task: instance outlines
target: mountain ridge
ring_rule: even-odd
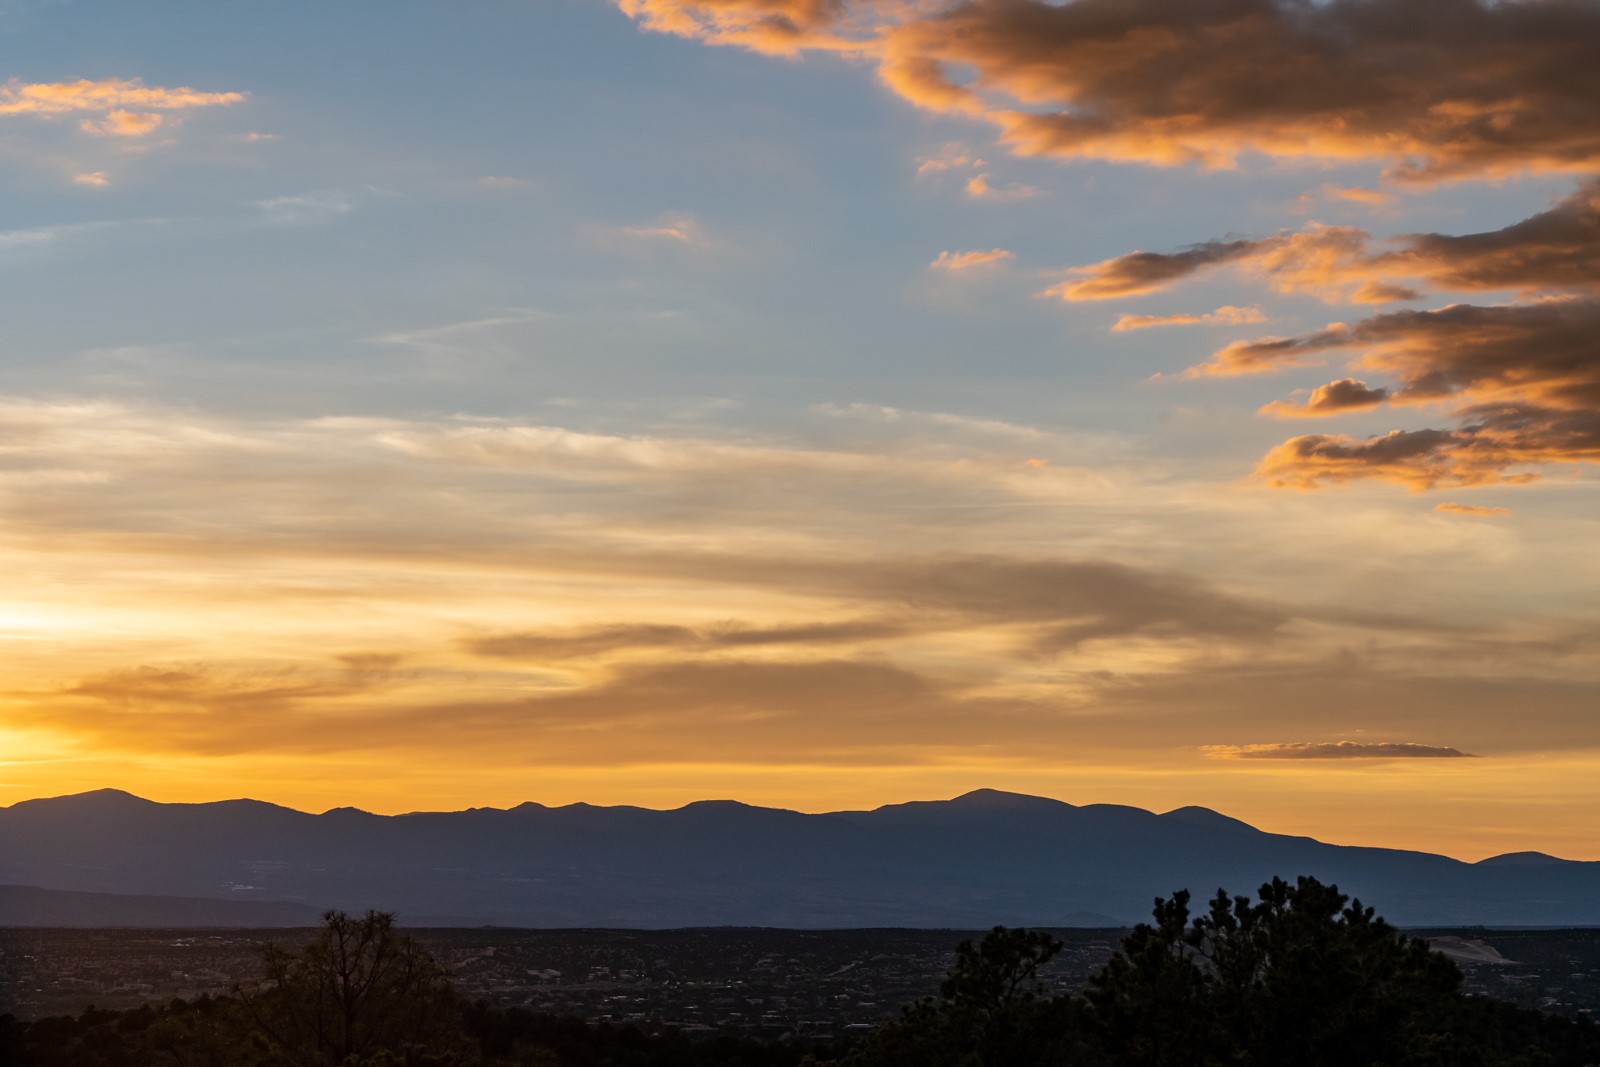
[[[639,927],[757,925],[798,927],[1060,925],[1066,916],[1093,914],[1125,923],[1143,920],[1149,900],[1186,887],[1200,900],[1220,889],[1249,893],[1274,876],[1316,875],[1406,925],[1600,925],[1600,865],[1520,852],[1473,863],[1424,852],[1333,844],[1265,831],[1206,807],[1188,806],[1160,814],[1126,805],[1081,804],[997,790],[975,790],[947,800],[887,804],[870,810],[805,813],[726,800],[697,801],[672,809],[524,803],[511,807],[382,815],[346,807],[315,814],[250,799],[166,805],[114,789],[0,806],[0,883],[79,892],[258,901],[359,910],[372,907],[413,915],[457,915],[502,925]]]

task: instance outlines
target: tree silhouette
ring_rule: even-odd
[[[853,1065],[917,1064],[935,1067],[1025,1067],[1062,1061],[1075,1030],[1070,1021],[1078,1005],[1070,998],[1043,997],[1037,974],[1062,948],[1061,942],[1045,932],[996,926],[977,944],[964,940],[957,948],[957,963],[941,985],[939,1000],[927,998],[907,1008],[899,1020],[880,1028],[846,1060]]]
[[[1187,892],[1156,903],[1154,925],[1142,924],[1124,942],[1123,952],[1092,982],[1087,996],[1105,1047],[1128,1063],[1160,1067],[1221,1062],[1327,1067],[1402,1062],[1445,1030],[1460,1001],[1461,973],[1449,959],[1430,951],[1427,941],[1404,936],[1357,901],[1312,878],[1302,877],[1292,886],[1279,878],[1261,887],[1258,902],[1219,890],[1207,913],[1190,921]]]
[[[447,983],[444,969],[413,940],[395,930],[393,914],[368,911],[361,920],[330,910],[314,942],[293,953],[270,944],[264,951],[264,980],[253,989],[240,989],[240,995],[257,1029],[268,1062],[318,1067],[349,1064],[436,1064],[454,1062],[461,1029],[456,998]]]

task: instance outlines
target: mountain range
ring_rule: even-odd
[[[950,799],[817,814],[706,800],[672,810],[543,804],[384,816],[344,807],[316,815],[254,800],[164,805],[112,789],[0,807],[0,908],[0,924],[141,925],[140,915],[165,915],[162,925],[301,925],[320,908],[391,910],[410,925],[651,928],[709,926],[985,928],[992,925],[1109,926],[1141,921],[1155,898],[1187,887],[1202,905],[1216,890],[1248,894],[1273,876],[1313,875],[1352,894],[1400,925],[1600,925],[1600,864],[1519,852],[1471,863],[1421,852],[1327,844],[1310,838],[1267,833],[1208,808],[1188,807],[1159,814],[1119,805],[1083,805],[988,789]],[[62,892],[144,897],[144,904],[65,896]]]

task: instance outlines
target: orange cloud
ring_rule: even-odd
[[[1474,404],[1532,402],[1560,409],[1590,411],[1600,410],[1600,298],[1577,298],[1525,304],[1489,305],[1456,304],[1434,310],[1390,312],[1349,325],[1337,323],[1305,336],[1233,343],[1215,354],[1211,361],[1191,370],[1192,376],[1227,376],[1271,371],[1337,349],[1360,348],[1365,350],[1357,365],[1398,375],[1404,386],[1393,398],[1399,403],[1464,402]]]
[[[975,199],[1006,200],[1014,200],[1029,199],[1039,195],[1041,190],[1035,186],[1016,183],[1010,183],[997,186],[990,183],[988,174],[977,174],[965,184],[965,191],[968,196]]]
[[[843,51],[859,47],[859,43],[841,32],[851,12],[845,0],[617,0],[618,7],[648,30],[697,39],[720,45],[735,45],[770,54],[789,55],[804,49]]]
[[[1334,199],[1374,206],[1384,205],[1392,201],[1392,195],[1381,190],[1361,187],[1342,187],[1330,184],[1326,184],[1321,187],[1324,194]]]
[[[918,158],[917,176],[922,177],[947,171],[971,168],[980,168],[987,165],[985,160],[976,156],[967,146],[958,142],[952,142],[943,146],[937,154]]]
[[[885,3],[872,0],[617,0],[619,7],[647,29],[782,55],[817,49],[872,57],[890,89],[927,110],[986,118],[1018,154],[1229,168],[1247,151],[1287,159],[1384,160],[1394,180],[1417,182],[1538,169],[1588,170],[1600,162],[1600,118],[1592,107],[1591,56],[1579,43],[1600,38],[1600,9],[1573,0],[1438,0],[1424,4],[1299,3],[1294,0],[1227,0],[1199,5],[1188,0],[1074,0],[972,0],[959,4]]]
[[[1473,505],[1446,502],[1435,505],[1433,510],[1440,513],[1474,517],[1510,517],[1513,513],[1512,509],[1505,507],[1496,507]]]
[[[133,112],[119,109],[109,112],[102,120],[81,119],[79,125],[85,132],[101,135],[136,137],[151,133],[162,125],[167,117],[158,112]]]
[[[1559,413],[1535,408],[1513,407],[1482,412],[1481,418],[1455,430],[1397,431],[1360,441],[1346,436],[1311,435],[1290,439],[1266,454],[1256,472],[1277,488],[1313,489],[1365,479],[1390,480],[1418,492],[1445,486],[1463,487],[1490,484],[1523,484],[1539,479],[1539,472],[1515,469],[1557,463],[1600,462],[1600,418],[1592,413]]]
[[[1319,417],[1352,411],[1369,410],[1378,406],[1389,396],[1388,389],[1369,387],[1366,382],[1349,378],[1344,378],[1318,387],[1312,391],[1304,404],[1274,402],[1264,406],[1259,412],[1281,418]]]
[[[1420,295],[1405,282],[1421,280],[1437,288],[1462,291],[1559,289],[1592,292],[1600,290],[1600,181],[1590,180],[1548,210],[1498,230],[1465,235],[1407,234],[1377,244],[1361,229],[1313,224],[1298,232],[1284,231],[1267,238],[1208,241],[1171,253],[1135,252],[1072,270],[1080,280],[1066,280],[1046,292],[1072,302],[1145,295],[1228,266],[1269,283],[1276,291],[1306,293],[1331,302],[1377,303],[1415,299]]]
[[[140,108],[157,111],[166,111],[230,105],[244,101],[246,94],[235,92],[203,92],[188,87],[170,88],[144,85],[140,79],[111,79],[53,83],[25,83],[16,78],[0,85],[0,115],[30,114],[47,116],[77,112],[128,113],[127,109]]]
[[[1227,305],[1205,314],[1178,314],[1163,316],[1123,314],[1111,328],[1111,332],[1123,332],[1149,328],[1186,325],[1233,325],[1254,324],[1266,321],[1265,313],[1258,307],[1239,307]]]
[[[72,181],[78,184],[102,187],[109,184],[109,177],[106,171],[94,171],[73,175]]]
[[[1298,232],[1285,231],[1268,238],[1204,242],[1175,253],[1136,252],[1072,270],[1081,280],[1063,282],[1045,292],[1068,301],[1098,300],[1149,294],[1223,266],[1232,266],[1264,280],[1280,293],[1306,293],[1331,302],[1371,303],[1415,299],[1418,294],[1403,286],[1374,279],[1375,257],[1368,254],[1371,236],[1361,229],[1313,224]]]
[[[944,251],[929,264],[930,268],[944,270],[951,272],[970,269],[975,267],[992,266],[1015,258],[1015,254],[1004,249],[996,248],[989,251],[952,252]]]
[[[1321,435],[1294,438],[1270,452],[1258,470],[1274,484],[1302,488],[1369,477],[1393,480],[1415,489],[1532,480],[1537,472],[1511,470],[1544,464],[1600,461],[1600,298],[1574,298],[1498,306],[1453,305],[1435,310],[1397,312],[1376,316],[1350,326],[1336,324],[1311,335],[1229,345],[1191,375],[1228,375],[1260,372],[1305,362],[1307,356],[1350,347],[1364,350],[1356,365],[1394,375],[1402,386],[1386,399],[1395,404],[1449,404],[1462,425],[1452,430],[1397,431],[1364,441]],[[1370,390],[1362,399],[1354,383],[1342,387],[1348,397],[1373,401]],[[1286,413],[1283,407],[1268,405],[1270,414]]]

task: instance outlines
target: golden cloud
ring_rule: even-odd
[[[1476,419],[1457,429],[1398,430],[1361,441],[1347,436],[1309,435],[1290,439],[1267,453],[1256,472],[1275,487],[1307,489],[1365,479],[1389,480],[1419,492],[1443,486],[1463,487],[1497,483],[1522,484],[1539,479],[1538,470],[1518,470],[1558,463],[1600,462],[1600,418],[1594,413],[1553,412],[1542,408],[1512,407],[1469,412]]]
[[[649,30],[782,55],[809,50],[857,53],[874,59],[887,86],[920,107],[987,119],[1018,154],[1218,168],[1232,166],[1247,151],[1284,159],[1384,160],[1394,180],[1415,182],[1507,173],[1528,168],[1584,170],[1600,164],[1600,118],[1596,118],[1592,43],[1600,37],[1600,11],[1579,0],[1433,0],[1376,6],[1349,1],[1310,5],[1289,0],[1227,0],[1199,5],[1185,0],[975,0],[932,4],[837,0],[617,0],[620,8]]]
[[[1187,325],[1238,325],[1262,323],[1266,321],[1266,314],[1258,307],[1241,307],[1226,305],[1206,314],[1141,315],[1123,314],[1111,328],[1111,332],[1123,332],[1151,328]]]
[[[1383,261],[1369,254],[1370,234],[1353,227],[1326,226],[1314,223],[1299,232],[1286,231],[1264,239],[1205,242],[1176,253],[1135,252],[1072,270],[1081,280],[1066,280],[1045,291],[1066,301],[1098,300],[1146,295],[1224,266],[1232,266],[1266,282],[1277,292],[1309,294],[1330,302],[1377,303],[1418,298],[1417,292],[1404,286],[1372,277]]]
[[[1369,410],[1378,406],[1390,396],[1387,389],[1369,387],[1365,381],[1345,378],[1318,387],[1312,391],[1303,403],[1274,402],[1264,406],[1260,412],[1280,418],[1320,417],[1353,411]]]
[[[1600,298],[1550,299],[1532,304],[1486,305],[1458,304],[1432,310],[1392,312],[1351,324],[1333,324],[1313,334],[1230,344],[1191,373],[1226,376],[1267,372],[1339,349],[1362,348],[1359,366],[1397,376],[1404,385],[1393,397],[1395,403],[1451,402],[1481,404],[1533,403],[1571,411],[1600,411]]]
[[[1038,196],[1042,191],[1036,186],[1019,183],[992,184],[988,173],[981,173],[969,179],[963,189],[969,198],[1002,201],[1027,200]]]
[[[858,620],[835,623],[806,623],[770,626],[759,626],[731,621],[707,627],[662,624],[615,624],[568,631],[501,633],[464,639],[459,643],[467,652],[489,658],[541,662],[609,656],[619,653],[668,650],[703,651],[785,645],[821,645],[867,642],[900,636],[912,630],[906,623],[883,620]]]
[[[100,135],[131,137],[144,136],[162,126],[168,116],[158,112],[133,112],[119,109],[108,112],[101,120],[81,119],[79,125],[84,132]]]
[[[1510,517],[1513,513],[1512,509],[1506,507],[1471,505],[1449,502],[1436,504],[1433,510],[1440,513],[1473,517]]]
[[[1171,253],[1135,252],[1072,270],[1073,277],[1046,291],[1070,302],[1146,295],[1229,266],[1287,293],[1305,293],[1330,302],[1378,303],[1416,299],[1420,294],[1407,283],[1421,281],[1440,289],[1460,291],[1517,290],[1527,293],[1554,290],[1593,292],[1600,288],[1600,182],[1589,180],[1550,209],[1499,230],[1464,235],[1408,234],[1377,243],[1362,229],[1313,224],[1298,232],[1285,231],[1267,238],[1208,241]]]
[[[987,251],[954,252],[943,251],[929,264],[930,268],[952,272],[970,269],[975,267],[992,266],[1015,258],[1015,254],[1004,249],[997,248]]]
[[[136,108],[164,111],[231,105],[246,100],[246,94],[235,92],[203,92],[188,87],[168,88],[144,85],[140,79],[112,79],[51,83],[25,83],[16,78],[0,85],[0,115],[30,114],[47,116],[76,112],[97,112],[108,113]]]

